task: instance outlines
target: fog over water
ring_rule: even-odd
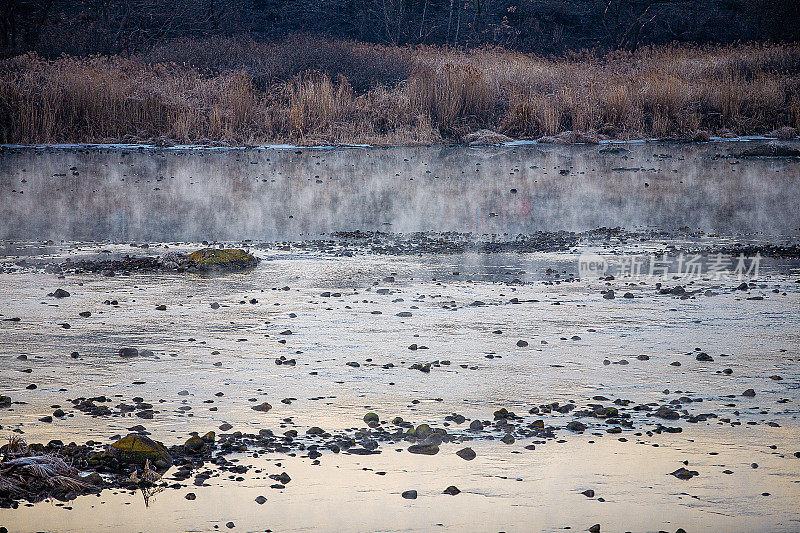
[[[295,240],[341,230],[421,231],[514,234],[542,231],[580,231],[603,227],[676,229],[682,227],[727,235],[759,234],[763,238],[792,238],[800,234],[799,194],[800,159],[745,159],[717,157],[741,151],[744,143],[714,143],[703,145],[657,144],[627,145],[628,153],[610,155],[597,146],[433,147],[353,149],[219,150],[85,149],[5,149],[0,156],[0,238],[15,240],[56,239],[72,240],[161,241],[216,239]]]

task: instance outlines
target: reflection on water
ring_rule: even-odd
[[[189,151],[40,149],[6,150],[0,156],[0,239],[137,240],[161,241],[216,239],[289,240],[340,230],[441,231],[512,234],[562,230],[579,231],[601,227],[676,229],[682,227],[726,234],[798,235],[800,220],[797,209],[800,162],[796,159],[739,159],[715,157],[741,150],[741,143],[703,145],[631,145],[627,154],[603,154],[597,146],[427,147],[381,149]]]

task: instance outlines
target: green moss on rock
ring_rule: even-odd
[[[163,464],[167,465],[171,464],[172,459],[166,448],[161,442],[155,441],[145,436],[137,434],[129,434],[111,445],[109,449],[110,454],[117,458],[120,462],[144,465],[148,459],[157,467]]]
[[[194,251],[188,256],[196,265],[199,270],[233,270],[250,268],[255,267],[258,263],[259,259],[242,249],[227,249],[208,248]]]

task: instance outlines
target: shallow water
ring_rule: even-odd
[[[324,453],[318,466],[302,455],[240,453],[235,458],[254,467],[237,482],[223,472],[205,487],[169,488],[144,502],[141,493],[117,490],[60,504],[52,500],[0,511],[0,523],[13,531],[206,531],[233,521],[237,531],[540,531],[585,530],[596,522],[606,531],[797,531],[800,526],[800,460],[792,455],[800,450],[800,260],[790,257],[765,259],[757,280],[743,292],[736,277],[574,279],[581,251],[616,255],[693,242],[798,242],[798,214],[790,208],[800,177],[798,161],[714,159],[727,145],[638,145],[627,157],[598,154],[598,147],[427,148],[388,150],[189,152],[52,151],[0,154],[0,233],[6,236],[0,263],[0,316],[0,339],[0,391],[23,403],[0,409],[2,432],[21,430],[29,441],[109,441],[138,423],[167,445],[184,443],[190,431],[206,432],[226,421],[242,432],[362,428],[364,412],[440,426],[447,414],[488,421],[500,406],[526,416],[530,407],[556,401],[586,405],[596,395],[662,405],[686,396],[703,401],[681,404],[688,414],[715,413],[707,422],[669,421],[683,433],[647,434],[657,421],[645,412],[631,412],[634,428],[613,436],[598,422],[582,435],[559,429],[558,438],[525,450],[531,439],[470,441],[478,456],[468,463],[453,453],[464,444],[445,444],[436,456],[409,455],[404,442],[382,444],[379,456]],[[675,231],[686,225],[718,236],[680,231],[652,237],[578,243],[567,250],[550,252],[376,255],[363,248],[351,258],[294,245],[287,250],[247,243],[263,261],[252,271],[212,276],[188,273],[66,274],[44,269],[70,258],[154,254],[200,247],[172,241],[225,239],[284,240],[333,231],[386,229],[394,231],[447,230],[480,234],[592,229],[600,225]],[[156,405],[152,421],[128,416],[92,417],[73,409],[67,399],[105,394],[124,402],[137,395]],[[152,349],[156,356],[123,361],[116,353],[124,345]],[[688,297],[658,294],[656,282],[699,291]],[[285,471],[293,478],[285,489],[272,489],[266,475]],[[686,481],[667,475],[685,462],[701,475]],[[38,421],[60,404],[69,414],[48,424]],[[450,360],[426,373],[410,369],[410,364]],[[63,300],[46,296],[60,286],[72,294]],[[254,401],[273,404],[268,414],[251,410]],[[281,355],[298,360],[295,367],[274,364]],[[714,357],[714,362],[696,361],[697,347]],[[657,171],[610,171],[618,167],[661,168]],[[440,493],[450,484],[462,490],[456,497]],[[404,500],[401,491],[417,489],[418,500]],[[608,286],[618,291],[615,300],[600,295]],[[147,250],[128,245],[131,240],[151,243]],[[543,417],[561,426],[572,417]],[[66,180],[73,189],[53,187],[53,180]],[[464,435],[465,427],[451,424],[447,431]],[[596,498],[579,494],[590,487]]]

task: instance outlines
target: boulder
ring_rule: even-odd
[[[109,453],[122,463],[128,463],[144,465],[148,459],[156,468],[169,466],[172,462],[172,458],[165,446],[160,442],[151,439],[143,435],[131,433],[110,445]]]
[[[411,453],[415,454],[434,455],[439,452],[439,446],[432,444],[416,444],[409,447],[408,450]]]
[[[194,251],[188,256],[195,264],[197,269],[204,271],[227,270],[240,270],[254,267],[258,264],[259,259],[242,249],[227,249],[208,248]]]
[[[537,142],[542,143],[548,143],[565,145],[578,144],[599,144],[599,140],[594,134],[586,132],[566,131],[553,136],[545,136],[537,139]]]
[[[513,139],[507,136],[491,130],[486,129],[482,129],[466,135],[464,138],[465,142],[472,146],[479,145],[494,145],[501,144],[513,141]]]

